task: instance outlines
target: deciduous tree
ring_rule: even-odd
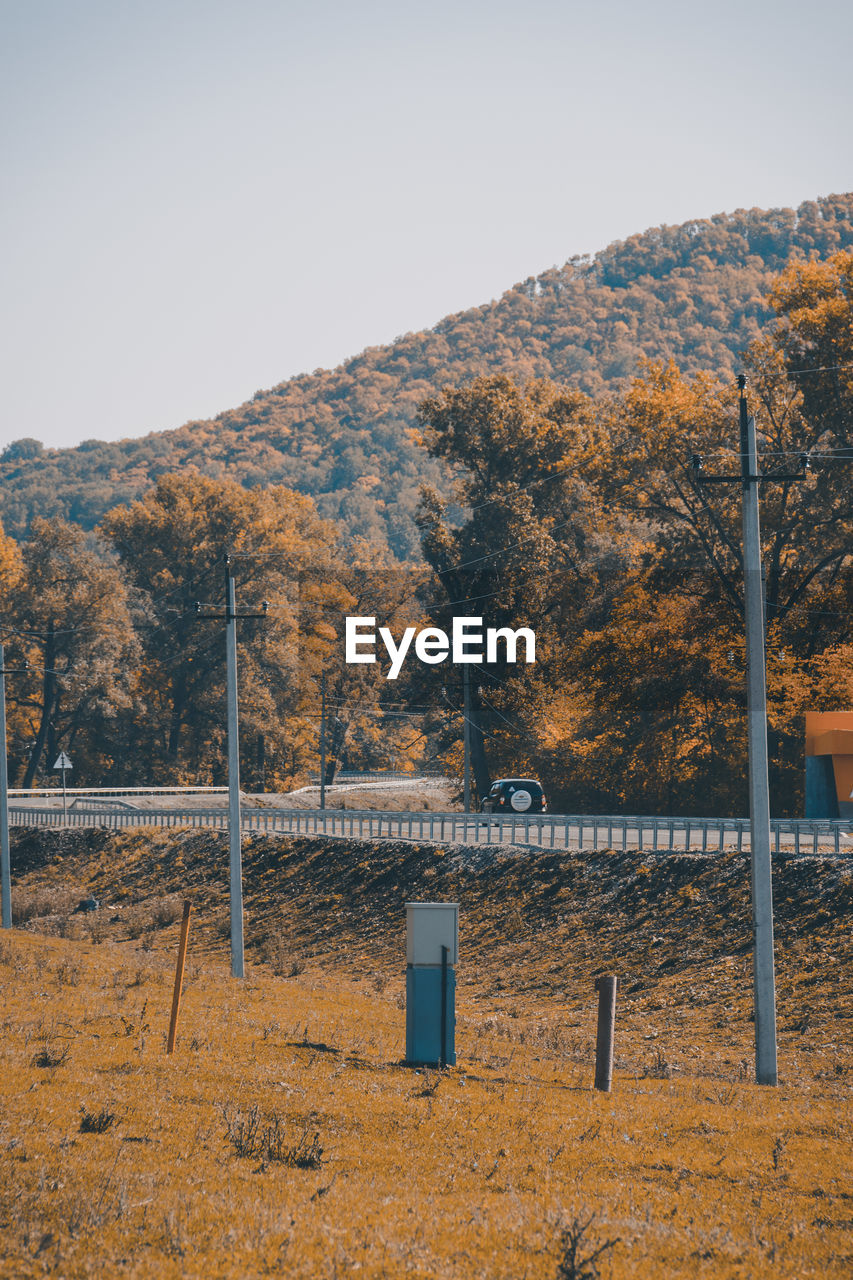
[[[223,777],[225,726],[223,621],[202,621],[195,609],[199,601],[205,613],[224,611],[225,555],[230,554],[239,610],[259,613],[266,599],[269,616],[237,622],[243,774],[249,786],[263,765],[267,784],[295,774],[316,750],[316,726],[299,711],[310,702],[312,714],[317,681],[328,642],[323,629],[323,606],[342,597],[334,576],[335,529],[318,517],[312,500],[280,487],[246,490],[236,483],[186,473],[163,476],[143,500],[108,513],[102,527],[146,605],[141,631],[145,652],[142,682],[148,708],[146,723],[137,727],[152,778],[183,776],[206,781]],[[301,596],[300,581],[311,570],[311,598]]]
[[[75,756],[76,777],[99,776],[118,745],[118,720],[131,708],[140,650],[133,623],[133,599],[120,568],[96,536],[58,519],[33,522],[32,535],[21,550],[21,575],[15,590],[9,619],[16,635],[19,649],[31,662],[32,678],[17,677],[19,722],[27,726],[31,742],[21,785],[30,788],[41,768],[50,768],[60,747]]]

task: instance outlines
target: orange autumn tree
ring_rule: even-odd
[[[682,600],[686,638],[698,624],[711,652],[720,636],[727,653],[742,644],[742,585],[740,485],[706,487],[697,482],[691,455],[702,454],[708,474],[738,474],[736,388],[716,386],[707,376],[686,380],[671,366],[650,366],[615,407],[612,430],[615,465],[603,480],[609,498],[641,527],[655,551],[643,574],[650,613],[663,616],[672,600]],[[762,541],[766,580],[771,783],[775,811],[796,812],[802,785],[802,708],[790,673],[828,645],[849,639],[850,548],[853,543],[853,490],[837,465],[823,466],[819,456],[825,429],[809,419],[801,392],[786,376],[780,354],[769,343],[760,343],[748,354],[750,405],[758,420],[762,472],[796,472],[800,451],[815,449],[813,469],[803,477],[761,487]],[[730,684],[732,699],[724,713],[730,730],[743,716],[743,678]],[[731,772],[730,805],[739,787],[738,753],[724,748],[720,762]],[[656,758],[665,758],[665,745],[650,736],[647,745]],[[709,804],[719,790],[708,775],[705,786]],[[652,674],[654,647],[648,652]]]
[[[63,520],[34,520],[30,537],[12,559],[13,586],[4,619],[13,640],[13,654],[30,662],[29,674],[16,676],[11,690],[13,710],[12,774],[22,787],[53,779],[52,766],[60,748],[72,756],[76,778],[83,782],[98,780],[116,752],[121,751],[122,725],[133,704],[134,674],[141,653],[134,625],[135,600],[122,571],[97,537]]]
[[[479,671],[472,682],[474,717],[484,736],[490,772],[538,772],[558,807],[700,813],[745,811],[745,689],[743,645],[740,486],[709,489],[697,484],[691,454],[704,454],[708,471],[737,473],[737,392],[704,376],[687,380],[673,367],[649,366],[618,401],[596,407],[545,383],[521,389],[507,379],[479,379],[468,388],[448,391],[422,408],[426,445],[455,466],[457,510],[425,490],[420,515],[425,555],[435,572],[435,605],[446,613],[475,612],[500,625],[534,624],[538,640],[537,667]],[[768,686],[772,785],[775,811],[796,812],[800,802],[803,698],[816,677],[807,664],[828,644],[845,643],[851,591],[848,548],[853,542],[853,499],[837,471],[826,478],[815,473],[766,487],[761,495],[768,606]],[[757,346],[750,356],[752,402],[760,422],[765,471],[792,471],[801,442],[812,440],[800,393],[787,379],[778,355]],[[458,724],[448,739],[458,744]]]
[[[853,445],[853,287],[853,251],[848,250],[834,254],[822,261],[793,261],[774,282],[768,300],[777,317],[768,342],[781,356],[792,384],[798,388],[805,418],[821,446],[827,449],[833,446],[847,453]]]
[[[452,615],[481,616],[485,627],[531,627],[537,636],[537,665],[500,661],[480,664],[471,671],[472,766],[478,794],[484,795],[495,773],[531,771],[541,754],[543,719],[536,709],[561,697],[568,640],[604,608],[625,555],[625,531],[600,503],[598,481],[608,456],[608,443],[591,400],[582,394],[539,379],[520,386],[505,376],[479,377],[465,388],[449,388],[420,406],[424,447],[450,465],[454,481],[454,504],[425,487],[418,514],[423,554],[433,572],[430,612],[437,625],[450,629]],[[461,732],[461,677],[457,668],[419,673],[424,690],[434,689],[450,710],[446,747],[453,752]]]
[[[257,613],[266,599],[269,615],[238,622],[242,774],[245,786],[278,786],[306,769],[316,753],[317,684],[331,640],[323,628],[323,605],[339,606],[344,595],[333,573],[336,532],[330,523],[320,519],[310,498],[279,487],[247,490],[233,481],[214,480],[192,473],[163,476],[142,500],[108,513],[101,528],[145,603],[139,625],[145,653],[138,688],[146,710],[132,729],[137,765],[152,781],[181,779],[203,782],[222,780],[225,760],[224,637],[222,621],[202,621],[195,611],[199,601],[207,614],[224,609],[224,554],[232,553],[238,608]],[[299,580],[311,569],[314,585],[310,608],[303,611]]]
[[[24,638],[18,634],[14,624],[14,612],[19,596],[23,570],[23,565],[20,545],[12,538],[7,536],[0,524],[0,621],[0,640],[4,644],[5,654],[4,662],[6,667],[12,669],[18,668],[25,658]],[[7,727],[7,749],[9,753],[9,772],[12,777],[17,772],[18,762],[22,758],[29,735],[29,726],[20,711],[21,686],[17,677],[10,676],[6,683]]]

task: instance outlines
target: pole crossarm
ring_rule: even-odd
[[[214,611],[203,613],[202,609],[207,607],[196,601],[195,612],[199,620],[216,620],[229,622],[233,620],[254,619],[265,618],[269,616],[269,602],[262,601],[262,612],[236,611],[233,614],[227,611]]]
[[[810,470],[810,460],[807,452],[800,455],[800,469],[796,472],[781,473],[783,472],[731,474],[705,475],[702,455],[692,454],[691,461],[694,483],[698,485],[717,484],[741,484],[746,488],[749,484],[771,482],[800,481],[806,478]]]

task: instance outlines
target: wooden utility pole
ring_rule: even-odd
[[[326,751],[326,676],[324,671],[321,677],[321,720],[320,743],[320,809],[325,810]]]
[[[464,813],[469,813],[471,809],[471,797],[470,774],[471,770],[470,697],[470,669],[467,661],[463,667],[463,712],[464,720],[463,737],[464,759]]]

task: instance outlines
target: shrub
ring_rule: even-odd
[[[65,1064],[69,1055],[69,1046],[57,1046],[51,1041],[46,1039],[32,1059],[32,1065],[42,1068],[55,1068]]]
[[[309,1139],[307,1122],[294,1143],[290,1138],[283,1121],[277,1114],[264,1118],[256,1104],[247,1111],[230,1112],[227,1107],[223,1109],[227,1138],[239,1157],[260,1158],[263,1163],[278,1163],[297,1168],[315,1169],[321,1166],[323,1152],[317,1132]]]
[[[106,1132],[116,1120],[115,1114],[105,1108],[95,1112],[90,1112],[84,1104],[80,1109],[81,1115],[79,1130],[82,1133],[100,1134]]]
[[[584,1221],[576,1217],[561,1232],[559,1244],[560,1254],[555,1280],[599,1280],[601,1274],[597,1263],[616,1246],[617,1239],[609,1240],[596,1247],[592,1247],[593,1242],[589,1238],[589,1232],[594,1222],[594,1214]]]

